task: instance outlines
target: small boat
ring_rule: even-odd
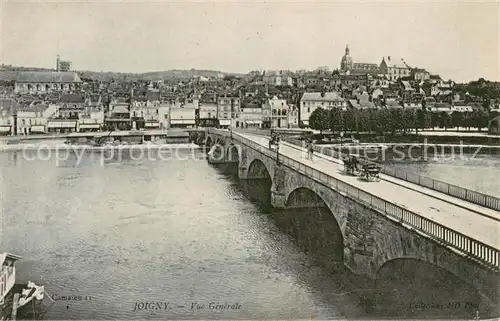
[[[10,253],[0,253],[0,320],[9,320],[24,319],[41,320],[50,309],[55,302],[46,294],[44,286],[39,286],[29,280],[27,284],[16,284],[16,275],[15,262],[21,259],[21,257]],[[47,305],[44,301],[44,299],[50,301]]]

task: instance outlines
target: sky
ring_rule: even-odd
[[[444,78],[462,82],[482,78],[500,81],[500,49],[499,1],[493,0],[484,2],[378,1],[337,2],[333,1],[216,1],[179,2],[169,1],[142,2],[128,1],[26,1],[3,0],[0,8],[1,20],[0,63],[54,69],[57,53],[62,59],[72,61],[74,70],[84,70],[124,72],[144,72],[174,69],[207,69],[243,73],[253,70],[287,70],[314,69],[320,66],[327,66],[332,69],[338,68],[347,43],[354,62],[380,63],[383,56],[402,57],[409,65],[423,68]]]

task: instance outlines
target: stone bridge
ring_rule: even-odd
[[[327,209],[330,217],[318,216],[316,224],[297,224],[296,229],[306,228],[326,238],[332,237],[337,241],[328,243],[329,249],[320,247],[319,251],[332,255],[354,273],[372,280],[374,288],[391,288],[397,283],[416,291],[425,284],[425,278],[433,278],[427,284],[452,292],[458,287],[464,293],[473,291],[474,295],[459,303],[463,306],[469,304],[469,310],[478,310],[489,315],[498,315],[499,288],[498,249],[413,212],[411,208],[406,208],[365,191],[350,184],[345,176],[334,177],[327,172],[312,168],[303,157],[284,142],[277,153],[266,146],[266,138],[226,131],[211,130],[207,135],[205,143],[211,149],[209,163],[237,163],[239,180],[269,180],[271,184],[270,196],[272,206],[279,209],[320,208]],[[441,309],[451,308],[456,302],[441,302]],[[364,185],[385,187],[384,182],[371,182]],[[399,293],[400,301],[413,299]],[[427,304],[439,305],[429,296]],[[498,221],[490,220],[493,226],[498,227]],[[314,166],[320,166],[324,160],[318,160]],[[484,218],[476,213],[470,213],[479,217]]]

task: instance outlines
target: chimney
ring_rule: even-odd
[[[388,55],[388,61],[392,60],[391,59],[390,55],[389,57]]]

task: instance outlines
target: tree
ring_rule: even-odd
[[[356,110],[352,108],[348,108],[347,110],[342,112],[344,121],[345,129],[351,131],[351,132],[354,131],[358,132],[358,130],[356,122]]]
[[[371,133],[373,126],[372,127],[371,114],[371,109],[362,109],[357,111],[357,118],[358,130],[362,132],[369,131],[367,132]]]
[[[472,113],[471,117],[473,126],[478,128],[479,132],[480,131],[484,128],[488,127],[489,119],[489,115],[487,114],[489,113],[484,110],[477,110]]]
[[[451,126],[451,116],[447,112],[443,111],[442,112],[438,114],[438,121],[439,127],[444,128],[446,132],[446,130]]]
[[[393,135],[397,129],[398,125],[399,119],[398,120],[399,113],[397,109],[392,109],[392,110],[385,108],[376,111],[372,114],[373,126],[375,131],[380,135],[384,134],[386,132],[391,132]]]
[[[309,127],[313,129],[318,130],[322,133],[322,131],[328,129],[329,127],[329,118],[328,111],[327,111],[322,108],[316,108],[311,114],[309,118]]]
[[[329,128],[332,132],[334,135],[336,131],[340,132],[343,127],[343,115],[341,110],[337,108],[334,108],[329,111],[329,118],[328,116],[329,122]]]
[[[418,109],[416,112],[416,122],[415,127],[417,135],[418,133],[418,129],[424,130],[427,126],[426,125],[426,118],[427,114],[425,109],[423,107],[422,109]]]
[[[456,127],[457,132],[458,132],[460,127],[464,126],[465,121],[464,116],[462,112],[454,111],[451,115],[451,125],[452,127]]]
[[[405,109],[403,110],[402,125],[403,133],[406,133],[407,130],[410,130],[414,128],[418,128],[416,116],[416,111],[413,109]]]
[[[500,116],[500,113],[497,111],[490,111],[489,113],[489,117],[487,118],[492,119],[498,116],[499,114]]]

